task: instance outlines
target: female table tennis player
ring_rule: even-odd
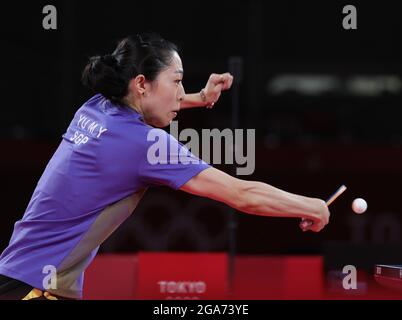
[[[179,157],[178,150],[183,154],[183,146],[173,137],[159,128],[168,126],[180,109],[192,107],[213,106],[219,98],[222,91],[231,88],[233,77],[228,73],[211,75],[205,87],[200,93],[186,94],[182,84],[183,68],[176,46],[154,34],[143,34],[125,38],[119,43],[112,54],[92,57],[83,72],[83,83],[94,91],[95,95],[80,107],[66,131],[58,148],[49,162],[34,191],[22,220],[17,221],[9,244],[0,257],[0,299],[78,299],[82,297],[83,273],[95,256],[100,244],[133,212],[147,187],[162,185],[219,201],[245,213],[268,216],[309,219],[315,222],[308,228],[318,233],[329,221],[329,212],[324,200],[289,193],[261,182],[240,180],[214,168],[187,152],[185,161],[177,161]],[[154,129],[169,145],[164,163],[155,163],[150,162],[148,150],[155,141],[149,141],[148,135]],[[54,277],[48,278],[51,270]]]

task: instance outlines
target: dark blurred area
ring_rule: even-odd
[[[320,234],[304,233],[298,229],[298,221],[237,214],[236,249],[239,253],[262,254],[327,254],[334,265],[343,263],[343,258],[363,264],[394,262],[402,263],[402,185],[402,124],[401,98],[402,94],[402,23],[396,2],[353,2],[357,9],[357,30],[346,30],[342,28],[343,8],[349,2],[337,1],[240,1],[145,2],[116,0],[110,1],[51,1],[11,2],[2,5],[4,15],[1,21],[2,101],[3,119],[0,136],[3,153],[1,163],[3,212],[0,227],[0,250],[5,248],[11,235],[14,222],[22,216],[37,182],[75,112],[92,95],[80,84],[80,73],[91,55],[110,53],[118,40],[127,35],[152,30],[179,45],[185,71],[184,84],[187,92],[197,92],[204,86],[210,73],[227,71],[229,58],[238,57],[244,62],[239,92],[240,101],[239,128],[256,129],[256,169],[253,175],[242,178],[263,181],[287,191],[325,199],[343,183],[349,188],[331,207],[331,224]],[[170,251],[220,251],[228,249],[229,235],[228,221],[232,212],[224,205],[164,188],[150,190],[134,214],[101,248],[101,252]],[[189,128],[230,128],[232,124],[231,93],[226,92],[213,110],[183,110],[179,116],[180,129]],[[43,7],[49,3],[57,7],[57,30],[43,30]],[[355,215],[350,208],[353,198],[366,198],[369,210],[363,215]],[[222,167],[226,171],[231,173],[231,167]]]

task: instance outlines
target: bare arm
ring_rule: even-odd
[[[328,222],[329,218],[329,212],[324,200],[306,197],[290,193],[261,182],[241,180],[231,176],[215,168],[208,168],[193,178],[181,187],[183,191],[222,202],[238,210],[246,213],[265,216],[280,217],[306,218],[311,219],[314,223],[309,229],[318,233]]]
[[[233,81],[233,76],[229,73],[225,73],[221,74],[211,74],[205,87],[202,91],[198,93],[186,94],[181,104],[181,109],[191,108],[196,107],[212,107],[218,100],[220,96],[222,91],[230,89]]]
[[[181,101],[180,109],[185,109],[197,107],[205,107],[207,106],[207,102],[203,100],[200,93],[194,93],[190,94],[186,94],[182,102]]]

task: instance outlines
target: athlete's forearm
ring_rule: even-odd
[[[191,94],[186,94],[181,104],[180,108],[183,109],[198,107],[204,107],[207,105],[206,101],[203,100],[200,93],[193,93]]]
[[[328,222],[329,218],[329,212],[325,201],[320,199],[307,197],[290,193],[261,182],[242,180],[231,176],[217,169],[211,167],[203,171],[191,179],[179,189],[197,195],[202,196],[222,202],[238,210],[246,213],[264,216],[301,218],[305,218],[314,221],[309,230],[317,232],[321,230]]]
[[[306,197],[290,193],[261,182],[243,180],[240,185],[241,191],[240,193],[241,201],[239,202],[241,211],[252,214],[277,217],[309,218],[313,215],[318,214],[317,209],[324,200]]]

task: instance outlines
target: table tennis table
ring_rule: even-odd
[[[402,265],[395,265],[375,264],[374,276],[375,280],[381,285],[386,287],[397,291],[402,292]]]

